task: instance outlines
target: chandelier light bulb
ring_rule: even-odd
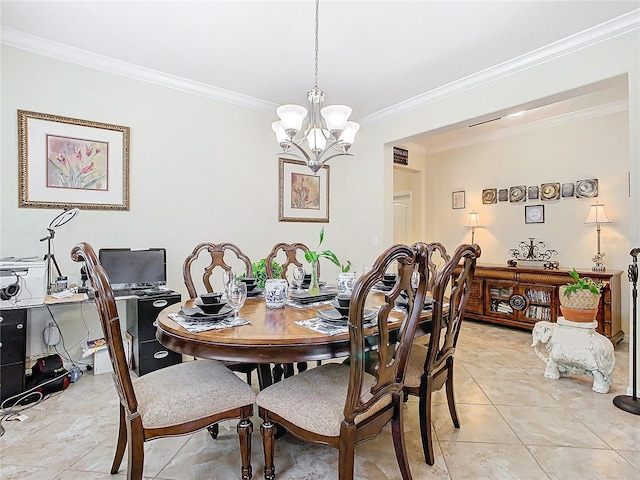
[[[281,119],[283,128],[289,137],[292,138],[301,130],[303,122],[307,115],[307,109],[299,105],[291,104],[279,106],[276,110],[277,115]]]
[[[309,131],[306,137],[310,148],[316,154],[324,150],[326,144],[326,140],[325,136],[320,128],[314,128]]]
[[[334,138],[339,138],[346,125],[352,110],[350,107],[343,105],[330,105],[321,109],[321,114],[325,122],[326,127]]]

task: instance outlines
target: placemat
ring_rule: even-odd
[[[213,330],[219,330],[248,324],[252,323],[248,320],[240,317],[235,318],[231,316],[218,320],[191,320],[178,314],[167,314],[170,318],[191,333],[196,333]]]

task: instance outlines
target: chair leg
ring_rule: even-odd
[[[119,428],[117,445],[115,454],[111,469],[111,474],[117,473],[120,467],[123,458],[127,443],[127,435],[126,416],[124,406],[120,403],[119,416]]]
[[[457,414],[457,411],[455,403],[454,392],[453,366],[453,362],[450,362],[449,368],[447,374],[448,376],[446,382],[446,392],[449,410],[455,428],[460,428],[459,418]],[[451,357],[450,360],[454,360]]]
[[[264,467],[264,476],[265,480],[274,480],[275,478],[274,456],[275,452],[274,431],[275,427],[274,423],[269,420],[265,420],[260,427],[262,438],[265,464]]]
[[[307,370],[308,366],[307,362],[298,362],[297,364],[298,372],[300,373]]]
[[[295,373],[294,368],[294,364],[292,363],[287,363],[289,364],[284,364],[284,374],[285,378],[288,378],[294,375]]]
[[[346,432],[348,433],[344,436],[348,438],[341,438],[339,448],[338,475],[339,480],[354,480],[354,467],[355,445],[355,424],[352,430],[352,432]],[[343,428],[341,436],[345,433]]]
[[[281,364],[275,364],[273,368],[273,381],[274,383],[278,382],[283,378],[284,372],[284,366]]]
[[[404,438],[403,417],[403,409],[401,399],[402,392],[398,398],[396,406],[396,414],[392,420],[391,425],[393,442],[396,456],[401,475],[403,480],[411,480],[412,478],[409,465]]]
[[[127,434],[128,436],[128,455],[127,480],[142,480],[144,460],[144,436],[142,422],[140,416],[137,416],[128,422]]]
[[[421,389],[419,399],[419,420],[424,454],[426,463],[432,466],[435,462],[433,447],[431,420],[431,387],[432,379],[429,378],[422,381]]]
[[[253,476],[251,462],[251,435],[253,431],[253,425],[249,418],[242,418],[237,425],[237,431],[239,436],[241,455],[241,461],[242,465],[241,476],[242,480],[251,480]]]
[[[217,439],[217,438],[219,434],[219,425],[217,424],[213,424],[206,428],[213,439]]]

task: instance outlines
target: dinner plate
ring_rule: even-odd
[[[257,287],[251,291],[248,291],[247,293],[247,297],[250,298],[255,297],[260,295],[264,292],[264,288],[259,288]]]
[[[307,292],[297,292],[291,293],[290,298],[298,303],[305,304],[319,302],[333,299],[337,296],[339,292],[333,289],[327,289],[319,291],[321,292],[317,295],[311,295]]]
[[[233,310],[230,306],[226,305],[216,314],[206,314],[198,307],[189,308],[183,306],[178,314],[184,317],[193,320],[217,320],[225,318],[231,314]]]
[[[374,288],[378,290],[387,292],[392,290],[394,286],[395,285],[388,286],[381,282],[379,282],[374,285]]]
[[[341,322],[346,324],[347,320],[347,316],[344,316],[338,311],[334,308],[327,308],[329,309],[318,310],[317,313],[318,318],[329,321],[334,322]],[[376,310],[365,310],[364,314],[364,318],[365,322],[370,320],[374,318],[376,314]]]

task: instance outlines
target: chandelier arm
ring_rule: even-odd
[[[307,161],[307,163],[311,161],[311,157],[308,154],[301,146],[296,143],[292,141],[291,141],[287,143],[289,144],[287,145],[293,146],[299,150]],[[294,154],[293,154],[291,155],[296,155]]]
[[[322,153],[318,158],[319,164],[321,168],[325,163],[334,158],[341,156],[353,156],[353,154],[349,153],[337,153],[332,155],[322,160],[319,159],[323,157],[324,152],[322,152]]]

